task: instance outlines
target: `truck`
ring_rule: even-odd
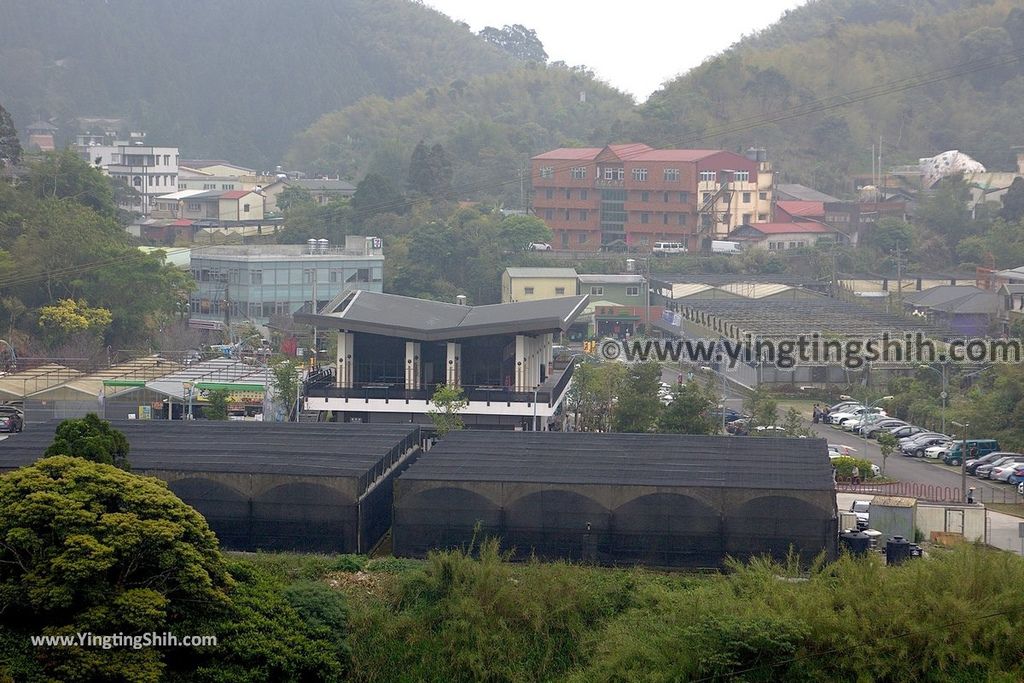
[[[742,252],[742,246],[739,242],[718,240],[711,240],[711,252],[714,254],[738,254]]]

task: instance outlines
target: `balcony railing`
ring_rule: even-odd
[[[333,398],[354,400],[415,401],[430,401],[439,384],[428,384],[420,389],[406,389],[402,383],[378,382],[354,383],[353,387],[340,387],[336,385],[333,370],[323,369],[310,375],[305,384],[304,395],[308,398]],[[480,402],[488,405],[517,403],[531,405],[535,401],[553,407],[567,387],[573,373],[574,366],[570,365],[563,371],[551,377],[536,390],[518,391],[510,387],[490,385],[462,385],[465,398],[471,402]]]

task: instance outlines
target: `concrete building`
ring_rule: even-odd
[[[588,296],[576,296],[479,306],[469,306],[359,290],[337,300],[317,314],[295,313],[294,321],[315,326],[322,334],[335,333],[337,354],[333,367],[325,368],[308,380],[304,404],[306,411],[329,411],[337,421],[432,423],[429,414],[434,409],[431,400],[439,384],[461,387],[468,403],[460,415],[469,428],[546,430],[557,421],[571,380],[574,364],[560,369],[553,356],[553,339],[566,331],[587,304]]]
[[[136,191],[137,196],[127,200],[121,208],[148,216],[155,207],[156,197],[177,192],[179,153],[178,147],[162,147],[145,144],[142,133],[136,139],[117,142],[112,145],[92,145],[76,148],[83,159],[115,180]]]
[[[395,555],[419,557],[434,549],[463,548],[475,538],[495,536],[517,559],[535,557],[612,565],[705,568],[720,568],[727,556],[744,559],[764,555],[783,561],[793,551],[807,564],[820,553],[832,558],[836,553],[838,517],[834,481],[825,442],[819,439],[747,439],[669,434],[529,433],[485,434],[465,431],[451,433],[418,459],[395,483],[393,545]],[[730,475],[722,476],[723,462],[729,462]]]
[[[576,325],[586,325],[582,338],[592,338],[608,336],[621,338],[627,334],[632,335],[637,333],[637,328],[661,315],[661,308],[648,312],[645,308],[644,293],[645,281],[643,276],[635,273],[625,274],[579,274],[578,279],[578,293],[588,295],[591,299]]]
[[[741,242],[748,248],[759,248],[771,251],[782,251],[788,249],[802,248],[812,246],[822,237],[832,238],[836,233],[823,224],[814,222],[790,222],[786,223],[766,223],[750,225],[743,225],[735,229],[729,236],[729,240]]]
[[[246,320],[264,327],[275,317],[287,318],[304,306],[312,308],[315,299],[317,311],[343,293],[358,290],[380,292],[382,288],[384,258],[380,238],[348,235],[344,247],[325,244],[296,245],[214,246],[192,251],[191,269],[198,286],[190,296],[190,326],[210,328],[225,326]]]
[[[267,212],[278,212],[277,199],[281,192],[288,187],[295,187],[309,192],[316,204],[323,205],[333,200],[349,198],[355,194],[356,186],[347,181],[336,179],[308,179],[282,178],[278,177],[266,185],[263,190],[268,202]]]
[[[259,192],[251,190],[181,190],[154,198],[151,217],[227,223],[262,220],[265,216],[264,208],[265,199]]]
[[[577,272],[571,268],[507,267],[502,275],[502,303],[537,300],[577,295]]]
[[[38,121],[26,127],[28,138],[27,150],[49,152],[56,150],[55,137],[59,129],[48,122],[44,121]]]
[[[738,225],[771,221],[774,174],[763,150],[750,150],[747,156],[719,150],[656,149],[636,143],[593,148],[559,148],[532,158],[533,212],[554,230],[554,248],[590,251],[621,246],[651,249],[657,241],[680,242],[693,252],[708,245],[710,240],[723,238]]]

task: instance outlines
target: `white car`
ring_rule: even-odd
[[[941,459],[952,445],[952,442],[947,442],[936,445],[925,448],[924,457],[932,459]]]
[[[829,415],[830,424],[842,426],[848,421],[853,420],[859,422],[860,417],[865,414],[886,415],[885,411],[880,408],[872,408],[868,409],[860,408],[853,408],[846,412],[841,412]]]
[[[529,250],[534,251],[549,251],[553,250],[552,244],[546,243],[533,243],[531,242],[528,247]]]
[[[1019,460],[1007,463],[1002,464],[1004,465],[994,466],[989,473],[989,478],[997,481],[1008,482],[1009,476],[1013,474],[1014,470],[1023,463]]]
[[[830,451],[834,451],[841,455],[845,455],[849,456],[853,455],[857,453],[857,449],[841,444],[828,444],[828,448]]]
[[[870,501],[860,500],[856,500],[851,504],[850,511],[856,515],[858,529],[865,529],[869,527]]]

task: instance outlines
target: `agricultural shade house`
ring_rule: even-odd
[[[520,557],[536,556],[608,564],[643,564],[668,567],[720,567],[727,555],[742,558],[765,554],[783,559],[792,547],[807,561],[819,553],[835,554],[837,517],[833,473],[824,441],[816,439],[736,438],[650,434],[543,433],[511,432],[489,433],[466,431],[449,434],[400,476],[396,482],[393,539],[395,555],[420,557],[433,548],[465,547],[487,535],[501,537],[503,548]]]
[[[112,423],[129,438],[132,472],[162,479],[176,495],[203,514],[225,548],[240,550],[288,550],[308,552],[368,552],[391,526],[393,477],[415,458],[419,451],[419,427],[409,425],[309,424],[249,422],[165,421],[127,421]],[[57,422],[50,422],[0,441],[0,472],[35,462],[52,441]]]

